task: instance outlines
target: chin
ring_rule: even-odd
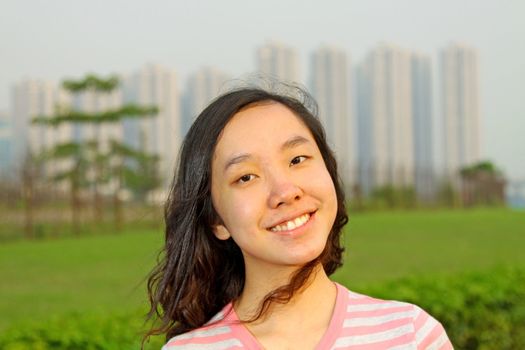
[[[290,261],[291,265],[298,266],[303,266],[316,259],[323,253],[324,246],[323,249],[317,249],[302,253],[290,258]]]

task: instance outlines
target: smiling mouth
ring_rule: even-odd
[[[272,227],[269,229],[273,232],[278,232],[289,231],[297,228],[302,226],[308,222],[311,216],[311,214],[310,213],[306,213],[292,220],[287,221],[281,224]]]

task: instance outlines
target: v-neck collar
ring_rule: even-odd
[[[328,327],[315,348],[316,350],[327,349],[331,348],[341,331],[343,324],[348,295],[346,288],[337,283],[333,282],[336,286],[336,300],[330,321]],[[225,316],[224,321],[230,324],[235,328],[235,332],[241,342],[246,349],[255,350],[260,350],[264,348],[257,339],[246,327],[239,319],[233,307],[231,301],[224,309]]]

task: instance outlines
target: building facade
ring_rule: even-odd
[[[349,66],[350,62],[346,53],[341,49],[334,47],[324,46],[317,49],[311,56],[310,83],[309,81],[310,91],[317,101],[319,109],[319,117],[325,128],[328,140],[335,152],[340,166],[340,173],[346,185],[350,186],[356,181],[355,174],[355,154],[357,145],[355,127],[351,106],[352,101]]]
[[[186,134],[190,127],[193,121],[208,104],[215,98],[223,92],[225,93],[226,83],[231,77],[227,74],[216,68],[212,67],[204,67],[190,75],[187,82],[182,104],[183,116],[182,134]]]
[[[123,94],[125,103],[135,103],[141,105],[158,107],[159,113],[148,118],[142,118],[135,120],[125,120],[123,124],[124,130],[124,141],[131,146],[160,156],[159,171],[165,188],[172,178],[176,159],[181,141],[180,95],[177,85],[177,76],[174,70],[158,65],[146,65],[137,72],[124,77],[124,90]]]
[[[414,53],[411,58],[412,101],[413,127],[414,157],[414,187],[420,201],[431,201],[435,194],[436,188],[434,144],[434,134],[432,78],[432,64],[431,59],[428,55]]]
[[[13,172],[13,131],[12,124],[10,119],[8,119],[8,115],[6,111],[0,111],[0,178],[10,177],[14,176]]]
[[[50,148],[56,143],[57,136],[61,136],[65,131],[63,129],[56,129],[43,125],[36,125],[32,124],[32,120],[36,117],[41,116],[52,116],[55,112],[55,105],[57,101],[58,91],[56,85],[49,81],[33,80],[27,80],[16,83],[12,86],[11,93],[11,119],[13,130],[13,158],[17,164],[22,164],[25,159],[31,154],[33,155]]]
[[[442,109],[444,124],[443,142],[444,146],[444,160],[445,172],[449,177],[456,178],[461,167],[472,164],[480,159],[480,132],[479,95],[478,59],[476,50],[465,45],[452,44],[440,51],[440,65],[442,104]]]
[[[356,72],[358,89],[358,156],[359,182],[366,194],[375,188],[387,185],[398,186],[412,186],[414,181],[414,147],[412,105],[411,53],[407,50],[391,45],[382,44],[370,52]]]
[[[298,55],[295,49],[280,43],[274,42],[269,42],[257,50],[256,61],[257,71],[261,73],[265,77],[275,78],[288,83],[292,82],[296,83],[301,81],[300,76],[299,62]]]

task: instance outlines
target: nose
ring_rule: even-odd
[[[291,204],[299,199],[303,196],[303,192],[300,186],[296,183],[288,176],[283,174],[277,178],[275,175],[270,178],[270,194],[268,199],[270,208],[277,208],[282,205]]]

